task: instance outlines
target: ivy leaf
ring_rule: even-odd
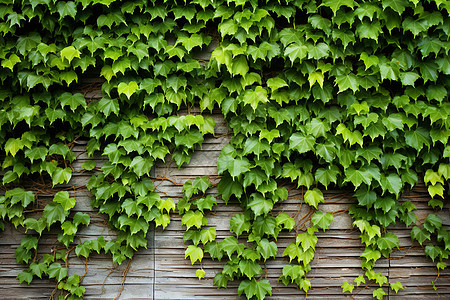
[[[33,275],[30,271],[26,270],[24,270],[18,274],[17,279],[19,279],[21,285],[24,281],[28,284],[30,284],[31,283],[33,279]]]
[[[279,77],[274,77],[267,80],[267,86],[271,89],[272,93],[279,89],[283,87],[287,87],[288,85],[285,81],[285,80]]]
[[[431,244],[427,244],[425,248],[425,254],[432,259],[433,263],[437,256],[442,256],[442,249],[438,246],[436,246]]]
[[[297,152],[301,154],[309,151],[314,149],[315,142],[315,138],[313,136],[309,135],[305,135],[302,133],[293,133],[289,139],[289,149],[293,149],[297,151]]]
[[[16,54],[12,54],[6,59],[2,60],[1,65],[1,66],[5,68],[9,68],[12,72],[13,70],[13,69],[16,64],[21,62],[21,60]]]
[[[230,221],[230,231],[235,233],[238,238],[244,231],[248,233],[251,228],[251,224],[250,222],[244,214],[237,214],[231,218]]]
[[[399,240],[397,236],[393,233],[389,232],[390,233],[386,233],[384,237],[379,237],[377,240],[377,244],[379,249],[382,250],[391,250],[396,247],[399,248]]]
[[[373,291],[373,297],[379,299],[377,300],[382,300],[384,296],[387,296],[387,293],[381,288],[379,288]]]
[[[239,159],[233,159],[228,165],[228,170],[234,181],[234,178],[244,173],[249,171],[251,166],[251,165],[246,157]]]
[[[296,245],[302,244],[301,245],[304,252],[305,250],[305,252],[310,249],[313,250],[315,250],[315,246],[318,240],[317,236],[313,234],[309,234],[311,233],[309,231],[297,235],[296,240]]]
[[[124,82],[121,82],[117,87],[119,95],[124,94],[126,95],[128,99],[139,89],[139,87],[137,83],[133,81],[130,81],[128,84]]]
[[[357,5],[355,1],[351,0],[324,0],[320,6],[325,6],[330,8],[333,12],[334,16],[336,16],[336,12],[343,6],[346,6],[352,8],[352,9]]]
[[[373,249],[369,247],[366,247],[361,257],[365,258],[367,261],[374,260],[374,261],[378,260],[381,256],[381,252],[378,250]]]
[[[68,92],[64,92],[61,96],[57,97],[61,104],[62,109],[63,108],[68,105],[73,112],[80,106],[81,106],[86,109],[86,101],[84,97],[81,93],[72,94]]]
[[[338,85],[339,89],[339,93],[344,91],[348,89],[351,89],[354,93],[358,91],[359,90],[359,86],[358,77],[352,73],[348,73],[350,74],[336,76],[335,86],[336,85]]]
[[[366,283],[365,278],[364,280],[364,275],[359,275],[358,277],[354,279],[354,281],[356,284],[356,286],[360,286],[362,282],[363,283]]]
[[[98,103],[98,109],[107,117],[112,113],[113,113],[117,116],[119,116],[119,109],[120,111],[118,100],[107,97],[103,97]]]
[[[186,260],[189,256],[192,265],[197,261],[201,262],[203,258],[203,251],[201,248],[194,245],[189,245],[185,251],[185,258]]]
[[[281,213],[277,215],[276,220],[277,226],[283,225],[284,228],[290,230],[291,230],[294,228],[295,224],[295,220],[286,213]]]
[[[30,191],[25,191],[24,189],[20,188],[14,188],[16,189],[9,190],[5,192],[5,197],[10,199],[10,204],[11,206],[17,203],[21,203],[24,208],[26,208],[30,203],[34,202],[35,198],[34,192]]]
[[[301,44],[293,43],[286,48],[284,53],[291,61],[291,62],[293,66],[295,60],[298,59],[300,64],[307,56],[308,54],[308,49],[307,45],[303,44]]]
[[[205,275],[205,271],[202,269],[197,269],[195,275],[196,273],[196,275],[199,279],[199,280],[203,279]]]
[[[148,157],[147,157],[138,156],[134,157],[129,166],[129,167],[134,173],[140,177],[141,177],[145,174],[149,174],[153,165],[153,159]]]
[[[270,155],[271,150],[269,145],[267,142],[258,140],[256,137],[251,137],[246,140],[246,141],[244,145],[244,150],[243,154],[246,155],[250,153],[252,153],[256,155],[259,160],[260,153],[261,155],[264,151],[265,152]]]
[[[63,184],[64,182],[68,183],[70,180],[72,176],[72,172],[71,168],[68,167],[63,169],[58,167],[52,172],[51,176],[52,178],[52,183],[53,187],[57,184]]]
[[[74,20],[77,12],[77,8],[75,2],[71,1],[66,1],[68,2],[58,2],[58,5],[57,3],[56,8],[60,16],[60,20],[66,16],[71,16]]]
[[[55,262],[48,266],[48,268],[47,273],[50,279],[51,278],[55,278],[58,282],[67,277],[68,269],[61,266],[61,264]]]
[[[441,228],[442,226],[442,219],[434,214],[429,214],[426,219],[425,223],[424,224],[424,228],[431,233],[432,233]]]
[[[231,259],[231,255],[235,252],[237,252],[237,255],[240,256],[244,250],[245,246],[244,245],[239,243],[236,237],[232,236],[225,238],[224,240],[220,242],[220,246],[222,250],[222,251],[226,252],[229,258]]]
[[[75,58],[80,58],[80,56],[81,52],[77,50],[74,46],[69,46],[61,50],[61,58],[62,60],[67,59],[69,63]]]
[[[324,201],[323,193],[318,189],[316,188],[312,189],[314,190],[309,190],[305,193],[304,197],[304,201],[309,205],[312,206],[317,209],[317,207],[319,203],[323,203]]]
[[[312,224],[320,228],[324,231],[329,228],[330,225],[333,220],[334,222],[334,219],[333,214],[328,212],[326,213],[325,213],[321,211],[317,211],[312,215],[311,220]]]
[[[247,299],[251,299],[254,295],[259,300],[264,299],[267,294],[272,295],[272,289],[268,280],[265,279],[257,281],[253,278],[250,282],[250,280],[242,280],[238,288],[238,292],[239,296],[243,294],[244,292],[247,298]]]
[[[182,225],[186,225],[188,231],[191,227],[201,228],[204,224],[205,222],[203,213],[199,211],[188,211],[187,213],[182,216],[181,223]]]
[[[415,130],[413,130],[405,131],[405,140],[407,144],[415,149],[419,152],[423,147],[425,144],[428,148],[430,145],[430,138],[429,131],[422,127],[419,127]]]
[[[407,0],[382,0],[382,5],[384,10],[385,9],[388,7],[395,11],[396,12],[400,15],[402,15],[406,8],[407,6],[408,8],[409,4]]]
[[[278,250],[276,243],[272,241],[273,242],[270,242],[266,239],[265,238],[258,242],[257,250],[261,255],[264,259],[264,261],[271,257],[275,258]]]
[[[390,283],[390,288],[397,293],[399,290],[403,290],[404,288],[401,283],[402,282],[396,282],[394,283]]]
[[[417,226],[414,226],[411,231],[411,237],[413,240],[417,240],[421,246],[425,240],[429,240],[431,239],[431,235],[430,234],[427,230],[423,229],[421,229]]]
[[[383,195],[386,190],[396,195],[397,199],[399,197],[402,187],[403,189],[403,184],[401,178],[396,174],[392,173],[387,176],[382,175],[380,180],[380,184],[383,190]]]
[[[226,204],[229,200],[231,196],[236,196],[234,197],[240,198],[243,192],[242,186],[240,182],[238,181],[234,181],[232,177],[227,174],[225,174],[220,181],[218,185],[218,190]]]
[[[253,193],[251,196],[251,200],[248,203],[247,207],[251,209],[254,212],[255,216],[264,215],[265,215],[272,210],[273,206],[273,202],[269,199],[265,199],[261,194],[257,193]]]
[[[258,263],[251,260],[240,260],[239,263],[239,269],[243,275],[250,279],[251,279],[256,275],[258,275],[262,273],[262,269]]]
[[[61,204],[61,205],[65,211],[69,211],[71,209],[75,206],[76,202],[75,198],[71,198],[69,197],[69,193],[66,191],[62,191],[55,194],[53,201],[57,203]]]
[[[342,289],[342,293],[344,293],[348,291],[348,292],[352,293],[354,288],[356,287],[352,284],[347,283],[349,282],[344,282],[341,286]]]
[[[243,101],[245,104],[249,104],[253,109],[255,111],[259,104],[260,103],[269,102],[269,100],[267,96],[267,90],[261,86],[257,86],[254,90],[246,90],[244,94],[243,95]]]

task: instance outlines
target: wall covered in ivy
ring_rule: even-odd
[[[380,285],[370,294],[377,299],[403,289],[401,281],[391,282],[377,269],[377,261],[388,257],[399,248],[399,237],[391,230],[397,226],[409,227],[411,241],[422,245],[424,255],[436,264],[436,276],[447,267],[450,244],[449,224],[438,215],[448,201],[450,110],[448,98],[450,59],[448,1],[389,0],[377,1],[332,0],[256,1],[126,1],[100,0],[54,1],[48,0],[0,1],[0,155],[1,165],[0,228],[12,225],[27,232],[15,252],[16,261],[26,267],[17,277],[22,284],[38,278],[56,279],[59,297],[73,299],[84,297],[83,274],[71,274],[67,259],[71,254],[88,259],[93,253],[109,255],[114,263],[130,262],[138,249],[145,248],[153,227],[164,229],[178,213],[186,249],[183,257],[199,267],[195,274],[200,280],[206,275],[202,263],[204,256],[225,262],[212,281],[220,289],[236,283],[239,296],[262,299],[274,292],[263,266],[281,254],[285,264],[279,281],[307,293],[312,286],[308,276],[315,255],[319,232],[328,230],[336,214],[320,209],[327,189],[352,191],[355,203],[346,210],[362,244],[360,275],[342,283],[342,293],[351,294],[367,281]],[[183,182],[181,198],[159,193],[156,181],[165,179],[152,173],[154,166],[172,161],[180,168],[189,165],[193,154],[216,130],[211,111],[222,113],[231,135],[217,159],[217,176],[201,176]],[[78,201],[67,185],[77,171],[92,175],[85,185],[92,195],[91,204],[105,219],[117,236],[80,241],[76,234],[92,224],[90,214],[73,210]],[[219,239],[215,228],[208,225],[208,212],[228,203],[239,203],[242,211],[230,217],[230,235]],[[298,222],[295,215],[277,210],[295,189],[301,192],[301,203],[310,209],[307,226]],[[431,212],[418,220],[414,203],[401,196],[419,183],[424,183]],[[43,233],[57,231],[58,251],[48,252],[41,249]],[[86,160],[79,169],[73,168],[78,158],[73,149],[82,141],[89,157],[102,157],[104,161]],[[96,78],[101,98],[89,97],[90,86],[79,86],[86,77]],[[280,252],[278,237],[285,232],[295,232],[295,238]]]

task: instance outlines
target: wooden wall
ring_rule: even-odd
[[[72,254],[69,261],[70,273],[85,274],[82,284],[86,289],[85,299],[114,299],[123,290],[119,299],[237,299],[237,283],[230,283],[228,289],[217,289],[213,284],[214,275],[221,270],[224,263],[205,258],[202,265],[206,273],[205,279],[199,281],[195,276],[195,270],[199,267],[198,263],[192,266],[189,260],[184,260],[184,251],[187,246],[182,239],[184,230],[177,214],[172,214],[172,221],[166,230],[155,229],[148,236],[148,247],[137,252],[132,262],[124,261],[120,266],[114,265],[108,255],[92,255],[87,262]],[[348,213],[335,214],[335,220],[328,231],[318,233],[319,240],[316,249],[316,255],[312,263],[312,270],[308,274],[313,287],[308,293],[308,299],[333,299],[348,298],[350,293],[342,294],[340,287],[344,281],[351,281],[362,273],[360,256],[364,248],[361,244],[358,233],[351,225],[352,221]],[[422,247],[410,240],[410,230],[401,225],[390,228],[400,239],[400,250],[395,250],[390,259],[379,260],[376,264],[376,269],[388,277],[389,282],[400,281],[406,289],[395,294],[390,289],[388,299],[432,299],[437,298],[450,299],[450,270],[442,271],[438,279],[435,264],[424,256]],[[23,236],[23,230],[7,226],[4,232],[0,232],[0,294],[6,299],[49,299],[55,287],[55,283],[48,280],[34,280],[31,285],[20,284],[16,277],[25,267],[15,263],[14,252]],[[180,184],[197,176],[209,175],[213,182],[218,182],[216,163],[220,151],[229,139],[227,127],[221,115],[216,114],[216,136],[205,140],[201,149],[197,149],[189,165],[179,169],[172,163],[156,166],[154,177],[166,177]],[[112,239],[116,233],[108,229],[105,216],[97,214],[90,206],[90,195],[85,186],[91,174],[79,172],[74,174],[69,186],[76,187],[68,193],[78,201],[74,210],[90,213],[91,225],[80,232],[78,241],[95,238],[101,235]],[[305,297],[304,293],[291,286],[286,286],[276,281],[288,259],[281,256],[287,244],[295,240],[295,232],[281,232],[278,241],[279,248],[277,258],[267,262],[267,276],[273,287],[273,296],[268,299],[297,299]],[[226,207],[221,201],[208,216],[209,225],[216,228],[218,242],[229,235],[229,220],[235,214],[242,211],[238,203],[229,203]],[[326,202],[320,205],[320,210],[332,212],[346,209],[354,202],[351,191],[339,191],[329,190],[324,192]],[[308,205],[302,205],[302,193],[298,190],[291,190],[288,200],[276,206],[273,213],[283,211],[295,216],[301,206],[298,220],[309,212]],[[403,196],[416,205],[418,218],[423,221],[431,210],[427,207],[428,195],[422,183]],[[162,196],[181,197],[181,186],[166,180],[155,180],[155,185]],[[44,253],[58,247],[55,231],[40,239],[39,245]],[[74,149],[79,158],[72,166],[79,171],[83,162],[88,158],[84,152],[85,142],[81,141]],[[376,285],[371,284],[355,289],[355,298],[370,298]],[[444,226],[450,226],[449,203],[438,214],[444,221]],[[46,195],[40,195],[38,201],[45,201]],[[433,289],[431,281],[435,281],[437,292]],[[213,189],[211,193],[218,193]]]

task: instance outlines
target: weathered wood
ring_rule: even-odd
[[[123,281],[123,290],[119,299],[237,299],[238,282],[229,282],[229,289],[217,289],[213,284],[214,275],[221,270],[225,262],[214,261],[206,255],[201,265],[207,274],[200,282],[195,276],[195,271],[200,267],[199,263],[192,265],[189,260],[184,260],[184,252],[189,243],[183,243],[184,228],[178,215],[172,213],[170,225],[163,231],[159,228],[152,230],[148,237],[148,247],[138,251],[130,264],[125,280],[123,274],[127,266],[127,259],[119,266],[113,264],[109,256],[102,254],[93,254],[87,262],[87,271],[82,283],[86,290],[85,299],[112,299],[118,295]],[[346,212],[335,216],[329,230],[317,233],[318,241],[311,271],[307,275],[313,285],[308,294],[308,299],[348,299],[349,293],[343,294],[340,286],[346,281],[352,283],[354,278],[362,274],[360,256],[364,249],[359,237],[359,231],[352,227],[352,220]],[[431,299],[439,297],[450,298],[450,271],[441,271],[438,280],[435,264],[424,256],[422,247],[410,240],[410,228],[396,224],[388,229],[399,237],[400,249],[393,252],[390,259],[381,259],[377,261],[375,270],[388,277],[389,282],[401,281],[405,289],[396,294],[385,287],[391,299]],[[172,197],[175,201],[183,196],[181,186],[163,178],[168,178],[179,184],[199,176],[209,176],[213,182],[218,183],[216,161],[221,149],[229,140],[227,125],[219,114],[212,114],[216,124],[216,136],[205,139],[201,148],[196,149],[189,165],[178,168],[173,162],[159,163],[154,167],[154,179],[156,190],[163,198]],[[8,225],[5,231],[0,233],[0,292],[6,299],[48,299],[56,284],[50,280],[34,280],[30,286],[19,284],[16,276],[25,268],[15,263],[14,252],[24,235],[22,228],[16,229]],[[86,141],[80,140],[72,149],[78,158],[72,165],[75,171],[71,181],[65,187],[79,187],[68,189],[69,195],[77,200],[74,210],[89,213],[92,225],[79,231],[76,242],[93,239],[103,235],[107,240],[114,239],[117,233],[108,228],[108,216],[100,215],[90,205],[90,194],[85,186],[93,172],[83,171],[81,165],[90,159],[85,152]],[[286,286],[277,281],[289,259],[282,256],[287,245],[295,240],[296,232],[283,232],[279,234],[277,242],[278,248],[277,258],[260,265],[267,270],[267,279],[271,282],[274,295],[268,299],[291,299],[304,298],[306,294],[291,285]],[[208,226],[216,228],[218,242],[229,236],[230,217],[243,212],[239,204],[232,201],[226,206],[219,197],[219,204],[208,215]],[[450,226],[449,203],[441,212],[434,212],[426,205],[429,198],[422,181],[411,191],[406,192],[400,201],[410,201],[417,206],[417,217],[423,221],[429,213],[435,213],[443,219],[444,226]],[[299,220],[311,210],[306,204],[302,204],[304,189],[290,189],[288,200],[275,205],[273,213],[285,212]],[[325,212],[334,212],[348,209],[355,202],[352,191],[328,190],[324,192],[325,202],[318,207]],[[39,241],[40,253],[48,253],[57,246],[57,231],[49,231]],[[86,261],[71,254],[69,261],[70,273],[82,275],[86,269]],[[371,283],[355,289],[355,299],[366,299],[372,297],[372,291],[380,286]],[[52,193],[39,195],[37,207],[42,209],[52,198]],[[96,157],[97,167],[101,167],[105,160],[101,157]],[[215,186],[208,192],[213,195],[218,194]],[[89,98],[102,97],[98,94],[90,93]],[[431,281],[436,282],[437,294],[432,287]],[[40,211],[29,215],[38,218]]]

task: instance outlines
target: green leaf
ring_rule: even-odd
[[[60,20],[64,18],[66,16],[71,16],[74,20],[77,12],[77,5],[72,1],[68,1],[66,2],[58,2],[58,5],[57,3],[56,8],[60,16]]]
[[[406,8],[406,7],[410,6],[410,5],[407,0],[382,0],[382,5],[384,10],[385,9],[388,7],[395,11],[396,12],[400,15],[402,15]]]
[[[264,259],[264,261],[271,257],[275,258],[278,250],[278,248],[275,242],[270,242],[266,239],[262,239],[262,240],[258,242],[257,250],[261,255]]]
[[[355,1],[351,0],[324,0],[320,6],[325,6],[330,8],[333,12],[334,16],[336,16],[336,12],[343,6],[346,6],[350,8],[354,8],[357,4]]]
[[[107,117],[112,113],[113,113],[117,116],[119,116],[120,107],[117,99],[113,99],[108,97],[103,97],[98,103],[98,108],[100,112],[101,112]]]
[[[383,190],[383,195],[385,191],[388,191],[396,195],[397,199],[398,198],[403,187],[403,184],[401,179],[397,174],[391,173],[387,176],[382,175],[381,177],[380,184]]]
[[[313,250],[313,254],[314,253],[316,242],[317,244],[318,239],[316,235],[312,234],[311,235],[309,231],[297,235],[296,240],[296,245],[302,244],[301,245],[304,252],[305,252],[310,249]],[[299,261],[301,257],[299,255]]]
[[[297,63],[300,63],[307,57],[309,48],[306,46],[308,45],[302,44],[293,43],[286,48],[284,54],[286,56],[291,60],[292,66],[297,59],[300,61]]]
[[[243,232],[248,232],[251,228],[251,224],[248,218],[243,214],[237,214],[231,218],[230,221],[230,231],[235,233],[238,238]]]
[[[5,68],[9,68],[12,72],[13,70],[13,69],[16,64],[21,62],[21,60],[16,54],[12,54],[6,59],[2,60],[1,65],[1,66]]]
[[[81,93],[72,94],[68,92],[64,92],[61,96],[57,97],[61,104],[61,108],[62,106],[63,110],[65,106],[69,105],[70,109],[74,112],[79,106],[86,108],[86,101],[84,97]]]
[[[57,203],[61,204],[61,205],[65,211],[69,211],[75,206],[76,202],[75,198],[71,198],[69,197],[69,193],[66,191],[62,191],[55,194],[53,201]]]
[[[427,230],[423,229],[421,229],[417,226],[414,226],[411,231],[411,238],[414,240],[416,240],[422,245],[425,240],[429,240],[431,239],[431,235],[430,234]]]
[[[205,271],[202,269],[197,269],[195,275],[196,273],[196,278],[197,276],[199,280],[203,279],[205,275]]]
[[[30,264],[30,270],[32,273],[32,274],[37,276],[40,278],[42,278],[42,274],[45,273],[43,274],[47,273],[47,265],[45,262],[39,263],[34,262]]]
[[[243,158],[241,159],[233,159],[228,165],[228,170],[234,181],[234,178],[244,173],[249,171],[251,166],[247,158]]]
[[[366,283],[365,278],[364,280],[364,275],[359,275],[358,277],[354,279],[354,281],[356,284],[356,286],[360,286],[362,282],[363,283]]]
[[[254,90],[246,90],[244,93],[242,98],[244,103],[250,105],[255,111],[259,104],[260,103],[269,102],[269,100],[267,96],[267,90],[261,86],[257,86]]]
[[[135,157],[134,157],[129,166],[129,167],[134,173],[140,177],[141,177],[146,174],[148,176],[153,166],[153,159],[148,157],[137,156]]]
[[[80,56],[81,52],[77,50],[74,46],[69,46],[61,50],[61,59],[64,60],[64,59],[68,60],[69,64],[75,58],[80,58]]]
[[[188,231],[191,227],[201,228],[204,224],[205,222],[204,217],[202,212],[198,211],[188,211],[187,213],[182,216],[181,223],[182,225],[186,225]]]
[[[61,266],[61,264],[55,262],[48,266],[48,268],[47,273],[49,277],[50,278],[54,278],[59,282],[65,278],[66,276],[67,278],[68,269]]]
[[[185,258],[186,260],[189,256],[192,265],[197,261],[201,262],[203,258],[203,251],[201,248],[194,245],[189,245],[185,251]]]
[[[433,245],[431,244],[427,244],[425,248],[425,252],[426,256],[430,257],[434,263],[435,260],[437,258],[435,257],[442,256],[442,249],[438,246]]]
[[[379,299],[377,300],[382,300],[384,296],[385,296],[389,295],[381,288],[379,288],[373,291],[373,297]]]
[[[5,197],[10,199],[10,204],[11,206],[17,203],[21,203],[24,208],[26,208],[29,204],[34,202],[35,200],[35,196],[33,192],[31,191],[25,191],[24,189],[20,188],[14,188],[16,189],[9,190],[4,193]]]
[[[14,158],[17,153],[17,152],[23,148],[23,144],[21,143],[20,139],[9,138],[5,144],[4,148],[7,155],[9,152]]]
[[[285,80],[279,77],[275,77],[268,79],[266,85],[271,89],[272,93],[277,90],[283,87],[288,87],[288,85],[285,81]]]
[[[62,184],[66,182],[67,183],[69,182],[72,176],[72,172],[71,168],[68,167],[63,169],[58,167],[52,172],[51,176],[52,178],[52,185],[54,186],[57,184]]]
[[[256,296],[256,299],[260,300],[265,298],[267,294],[272,296],[272,289],[268,280],[265,279],[257,281],[253,278],[250,282],[250,280],[242,280],[238,288],[238,293],[239,297],[244,292],[247,298],[248,299],[250,299],[254,296]]]
[[[353,289],[356,287],[352,284],[347,283],[349,282],[344,282],[341,286],[342,290],[342,293],[344,293],[348,291],[348,292],[353,293]]]
[[[276,220],[277,226],[283,225],[284,228],[290,230],[291,230],[294,228],[295,224],[295,220],[286,213],[285,214],[284,212],[277,215]]]
[[[336,76],[335,85],[338,85],[339,89],[339,93],[344,91],[348,89],[351,89],[354,93],[358,91],[359,89],[359,84],[358,77],[352,73],[348,73],[350,74]]]
[[[234,197],[240,198],[243,192],[242,184],[238,181],[234,181],[232,177],[227,174],[225,174],[220,181],[218,185],[218,190],[221,195],[226,204],[232,196],[236,196]]]
[[[305,193],[304,197],[304,201],[309,205],[312,206],[317,209],[317,207],[319,203],[323,203],[324,201],[323,193],[318,189],[316,188],[312,189],[314,190],[309,190]]]
[[[225,238],[224,240],[220,242],[220,246],[223,251],[227,253],[228,256],[231,260],[231,255],[235,252],[237,252],[238,256],[240,256],[244,250],[245,246],[244,245],[239,243],[236,237],[232,236]]]
[[[366,247],[361,257],[365,258],[367,261],[374,260],[374,261],[378,260],[381,256],[381,252],[379,250],[373,249],[369,247]]]
[[[251,196],[251,199],[248,203],[247,207],[251,209],[254,212],[255,216],[264,215],[265,215],[270,212],[273,208],[273,204],[272,200],[268,199],[265,199],[261,194],[257,193],[253,193]]]
[[[392,283],[391,281],[390,286],[390,288],[397,293],[398,293],[399,290],[403,290],[404,288],[401,283],[402,282],[398,282]]]
[[[261,274],[263,270],[262,269],[258,263],[251,260],[240,260],[239,263],[239,269],[243,275],[250,279],[251,279],[256,275],[257,275]]]
[[[333,220],[334,222],[334,219],[333,214],[328,212],[326,213],[325,213],[321,211],[317,211],[312,215],[311,219],[311,223],[312,222],[314,226],[321,228],[324,231],[329,228],[330,225]]]
[[[293,133],[289,139],[289,149],[293,149],[297,151],[297,152],[301,154],[309,151],[314,149],[315,142],[316,140],[313,136],[309,135],[305,135],[302,133]]]
[[[424,228],[430,232],[431,234],[442,227],[442,219],[434,214],[429,214],[426,219],[424,224]]]
[[[399,248],[399,240],[397,236],[393,233],[389,232],[390,233],[386,233],[384,237],[379,237],[377,240],[377,244],[379,249],[382,250],[391,250],[396,247]]]
[[[422,127],[419,127],[415,130],[410,130],[405,132],[405,140],[408,145],[412,147],[418,151],[422,150],[422,149],[425,144],[428,148],[430,145],[430,138],[429,131]]]
[[[17,279],[19,279],[21,285],[23,282],[27,282],[25,283],[29,284],[31,283],[33,279],[33,275],[30,271],[26,270],[24,270],[18,274]]]
[[[133,81],[128,82],[130,83],[121,82],[117,87],[119,95],[124,94],[126,95],[128,99],[139,89],[139,87],[137,83]]]

